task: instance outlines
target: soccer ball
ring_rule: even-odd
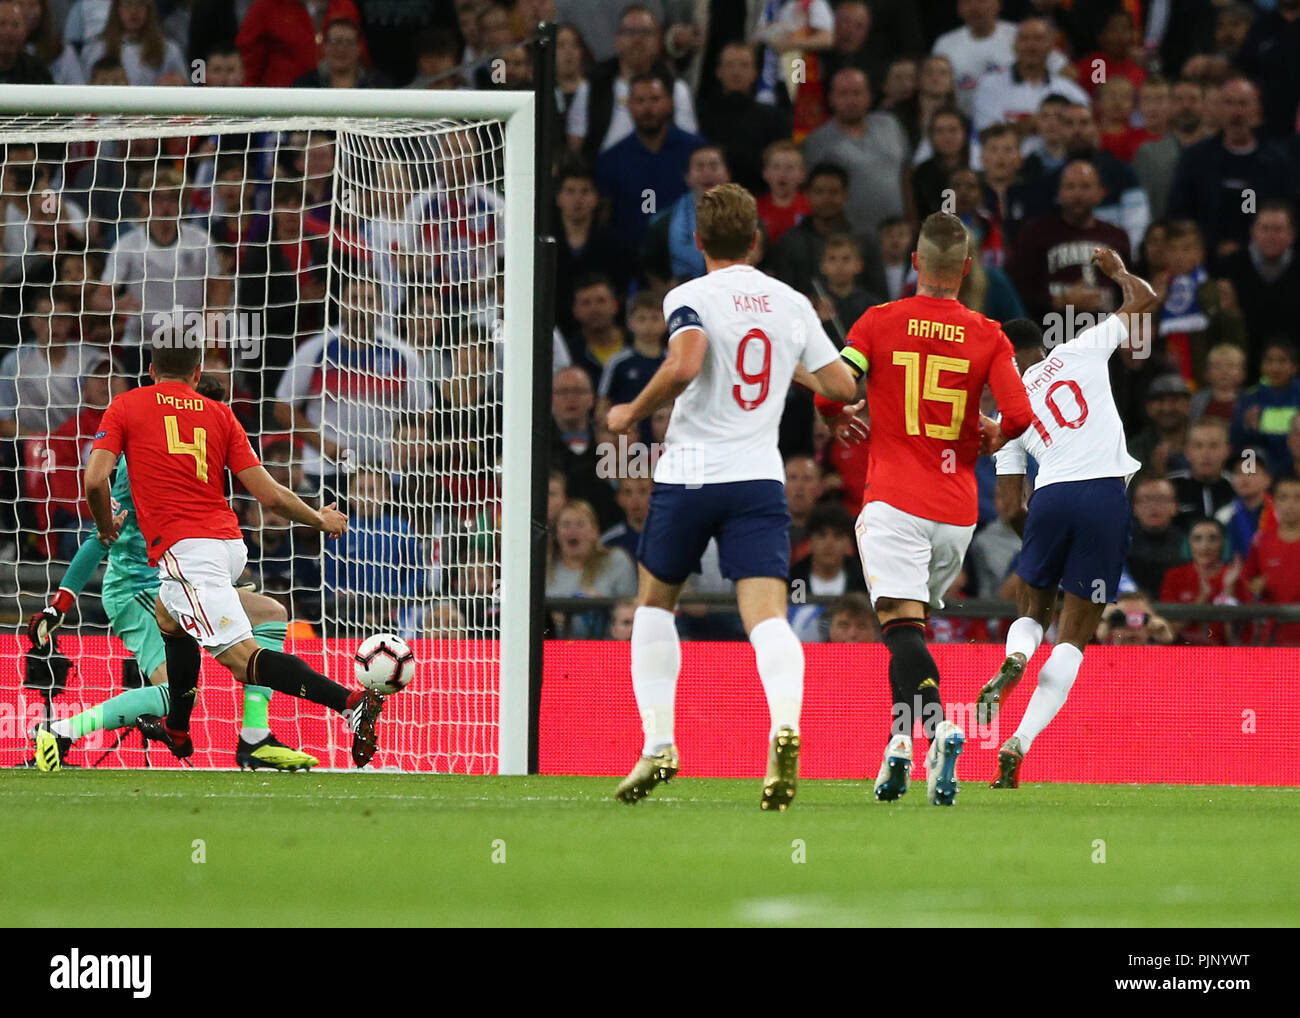
[[[414,654],[406,642],[399,637],[391,634],[378,634],[370,637],[361,644],[355,655],[355,675],[360,684],[382,695],[390,695],[406,687],[414,676],[415,666]]]

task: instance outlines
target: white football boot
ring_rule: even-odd
[[[958,789],[956,778],[956,763],[964,745],[964,734],[954,722],[944,720],[937,725],[926,757],[928,802],[935,805],[953,806]]]
[[[911,737],[900,734],[892,737],[885,750],[881,766],[874,787],[875,798],[879,801],[894,801],[906,793],[910,784],[910,774],[913,758]]]

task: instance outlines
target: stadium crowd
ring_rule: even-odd
[[[696,196],[731,179],[758,195],[762,232],[754,263],[808,295],[837,344],[864,309],[912,292],[911,248],[921,218],[943,208],[967,223],[975,258],[960,299],[993,319],[1036,318],[1053,341],[1067,338],[1116,306],[1118,291],[1089,264],[1094,246],[1113,246],[1161,295],[1150,329],[1112,359],[1112,383],[1141,472],[1130,487],[1134,531],[1123,596],[1097,636],[1111,642],[1300,643],[1300,624],[1169,623],[1150,612],[1152,602],[1300,604],[1300,333],[1296,219],[1300,182],[1300,0],[935,0],[667,0],[625,5],[598,0],[0,0],[0,83],[251,85],[363,88],[530,88],[532,25],[558,21],[556,111],[563,126],[553,156],[558,249],[547,595],[627,598],[636,590],[634,560],[666,409],[642,428],[643,457],[603,429],[604,409],[635,396],[665,354],[664,290],[705,270],[692,239]],[[495,578],[488,522],[439,519],[446,506],[488,503],[499,423],[489,321],[447,329],[465,301],[376,264],[397,218],[379,206],[440,202],[438,182],[384,177],[351,234],[329,226],[335,139],[316,133],[277,141],[270,160],[190,140],[132,139],[62,153],[9,143],[4,160],[0,399],[11,544],[20,554],[67,558],[76,542],[80,492],[40,463],[70,459],[112,392],[140,377],[139,322],[151,308],[250,308],[266,315],[261,370],[230,374],[232,397],[271,466],[303,491],[336,491],[350,500],[354,524],[347,551],[324,559],[326,589],[358,593],[375,622],[417,595],[440,597],[417,630],[447,636],[484,623]],[[792,387],[780,433],[792,522],[791,619],[803,639],[867,640],[875,629],[852,536],[869,452],[834,444],[805,391]],[[980,528],[951,598],[1003,596],[1019,547],[1024,508],[997,502],[992,461],[982,460]],[[424,207],[424,221],[458,223],[458,237],[426,237],[430,258],[493,249],[500,210],[488,152],[466,147],[457,209]],[[399,392],[375,397],[347,480],[333,476],[339,421],[313,400],[325,362],[404,378]],[[280,522],[248,512],[257,578],[286,592],[320,590],[319,563]],[[626,638],[631,612],[626,601],[611,611],[555,613],[556,633]],[[930,626],[935,640],[999,639],[999,622],[944,616]],[[686,636],[734,635],[736,619],[687,606],[680,622]],[[338,291],[326,293],[325,264],[362,248],[374,257]],[[726,592],[715,558],[707,555],[693,593]],[[394,298],[403,309],[398,334],[363,342],[384,330]],[[136,281],[168,274],[178,282],[152,291]],[[293,602],[296,616],[319,618],[320,604]],[[429,495],[457,484],[456,500]]]

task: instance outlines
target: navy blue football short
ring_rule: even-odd
[[[1030,586],[1037,589],[1060,589],[1083,599],[1105,604],[1115,600],[1130,544],[1130,507],[1122,478],[1109,478],[1053,483],[1035,491],[1030,500],[1023,541],[1015,572]]]
[[[655,577],[666,584],[679,584],[700,570],[701,557],[711,538],[717,538],[721,573],[730,581],[755,577],[787,579],[789,571],[789,530],[791,522],[782,482],[770,479],[694,485],[656,483],[652,491],[648,517],[638,543],[637,559]]]

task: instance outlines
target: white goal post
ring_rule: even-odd
[[[196,135],[199,122],[217,122],[222,131],[288,132],[298,130],[349,130],[352,124],[398,121],[499,122],[501,170],[497,179],[501,190],[504,241],[499,246],[501,259],[500,336],[494,337],[500,373],[500,460],[497,468],[500,530],[494,535],[499,563],[495,629],[499,635],[496,665],[495,748],[469,750],[481,760],[470,772],[494,771],[504,775],[527,774],[529,733],[530,529],[533,447],[545,437],[532,434],[533,416],[535,154],[535,95],[531,92],[506,91],[380,90],[6,85],[0,88],[0,146],[51,142],[75,118],[82,118],[80,131],[94,130],[84,118],[124,118],[115,127],[133,117],[157,138]],[[389,732],[404,723],[399,694]],[[490,699],[492,689],[474,690]],[[351,685],[351,676],[338,677]]]

